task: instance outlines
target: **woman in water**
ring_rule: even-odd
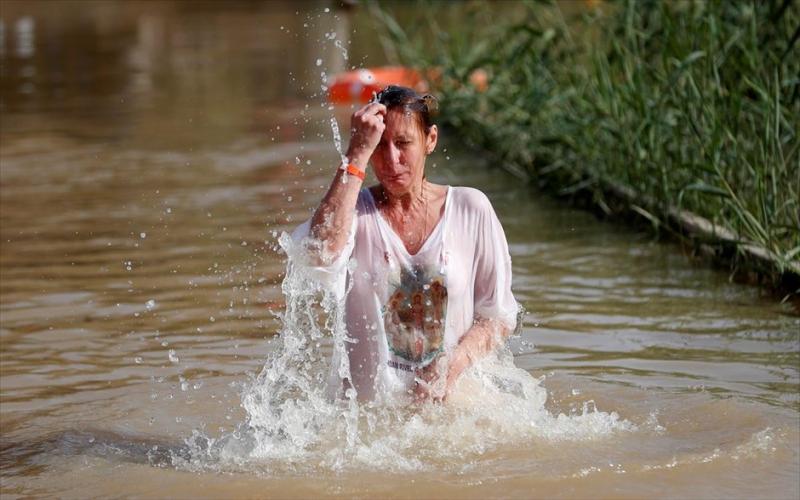
[[[417,401],[445,399],[463,372],[502,343],[516,325],[518,307],[511,291],[511,263],[504,232],[487,197],[477,189],[433,184],[425,176],[426,159],[436,147],[439,132],[431,117],[432,96],[421,96],[409,88],[390,86],[352,116],[347,162],[338,169],[330,187],[312,218],[295,231],[293,239],[314,243],[318,275],[330,277],[343,294],[346,278],[349,289],[345,302],[347,334],[356,341],[347,345],[351,378],[334,378],[336,392],[354,388],[360,400],[383,398],[393,394],[409,394]],[[370,163],[379,184],[366,188],[361,186]]]

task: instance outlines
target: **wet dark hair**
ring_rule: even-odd
[[[412,89],[407,87],[393,85],[389,85],[376,95],[374,101],[378,102],[386,107],[388,111],[399,108],[403,108],[407,112],[413,114],[425,134],[429,133],[431,128],[434,124],[433,119],[438,110],[438,101],[433,95],[429,94],[421,95]]]

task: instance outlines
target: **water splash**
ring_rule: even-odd
[[[345,344],[352,340],[347,338],[344,322],[344,298],[323,285],[311,275],[314,269],[308,265],[308,241],[296,242],[285,232],[278,241],[288,257],[287,273],[281,287],[286,300],[286,308],[281,317],[282,327],[278,339],[279,345],[262,370],[242,396],[242,405],[247,413],[247,421],[234,433],[221,441],[221,458],[238,459],[244,451],[251,459],[292,461],[307,458],[331,430],[339,436],[345,436],[346,446],[335,449],[336,461],[341,462],[357,441],[358,403],[354,393],[348,393],[343,401],[334,401],[327,392],[328,376],[325,349],[332,338],[333,349],[341,363],[334,375],[341,380],[350,378],[348,358],[345,354]]]
[[[334,41],[334,46],[339,49],[345,63],[349,60],[349,57],[348,52],[344,45],[342,41],[338,39]]]
[[[343,149],[342,140],[340,132],[338,123],[335,117],[331,115],[330,122],[332,132],[334,145],[341,158],[342,165],[346,165],[348,162],[348,160],[344,153]],[[341,178],[346,179],[348,176],[344,176]]]
[[[348,160],[344,152],[341,134],[338,122],[333,112],[330,116],[330,124],[332,135],[334,145],[340,157],[342,165],[346,165]],[[334,41],[334,45],[341,53],[343,63],[341,67],[346,67],[349,60],[349,55],[347,50],[344,46],[342,40],[336,38],[336,31],[325,34],[325,40],[330,41]],[[326,93],[328,88],[328,76],[324,71],[320,73],[322,91]],[[322,60],[318,58],[314,64],[318,67],[322,65]],[[346,183],[348,176],[344,175],[341,182]],[[328,110],[333,111],[333,107],[329,105]]]
[[[349,470],[419,471],[434,467],[459,470],[492,449],[527,443],[596,440],[617,432],[635,430],[635,426],[614,413],[602,412],[586,403],[580,413],[553,415],[545,409],[547,394],[540,380],[514,366],[511,351],[505,348],[467,371],[446,404],[409,405],[407,401],[387,399],[377,402],[359,402],[353,389],[345,391],[343,398],[334,397],[331,388],[342,387],[342,381],[350,379],[350,367],[345,347],[356,340],[349,338],[345,327],[344,304],[345,296],[320,283],[308,253],[318,253],[318,244],[311,240],[295,241],[285,232],[278,240],[288,259],[286,276],[282,285],[287,307],[281,316],[282,326],[273,351],[259,375],[254,378],[241,396],[246,419],[231,433],[215,439],[197,431],[186,442],[188,452],[174,457],[175,466],[194,469],[274,471],[287,468],[294,471]]]

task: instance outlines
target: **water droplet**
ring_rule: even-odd
[[[320,58],[316,59],[316,66],[318,66],[318,67],[322,65],[322,59],[318,59]]]
[[[145,239],[147,235],[146,234],[145,232],[141,232],[140,234],[140,238],[143,239]]]
[[[177,363],[179,362],[179,358],[176,354],[175,350],[171,349],[170,349],[168,353],[168,357],[170,362],[173,363]]]
[[[135,357],[134,361],[135,361],[136,364],[141,364],[143,361],[142,357]]]
[[[145,304],[145,306],[147,310],[151,310],[155,308],[156,306],[156,301],[153,299],[149,299]]]

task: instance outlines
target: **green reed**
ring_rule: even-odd
[[[462,30],[444,32],[438,25],[446,7],[427,3],[413,35],[403,30],[384,10],[372,9],[384,21],[387,44],[398,49],[398,58],[406,64],[438,68],[442,75],[433,83],[442,97],[441,119],[467,141],[494,155],[505,168],[559,194],[589,192],[595,205],[609,212],[608,185],[622,186],[636,193],[636,199],[648,201],[632,207],[659,227],[669,227],[670,208],[687,210],[735,232],[742,238],[772,252],[780,274],[788,263],[800,261],[800,54],[800,7],[792,0],[757,1],[627,1],[584,8],[580,18],[566,20],[557,3],[541,1],[518,5],[515,13],[499,19],[494,5],[469,4]],[[482,93],[467,82],[476,68],[488,73],[490,86]],[[426,39],[416,46],[410,41]]]

